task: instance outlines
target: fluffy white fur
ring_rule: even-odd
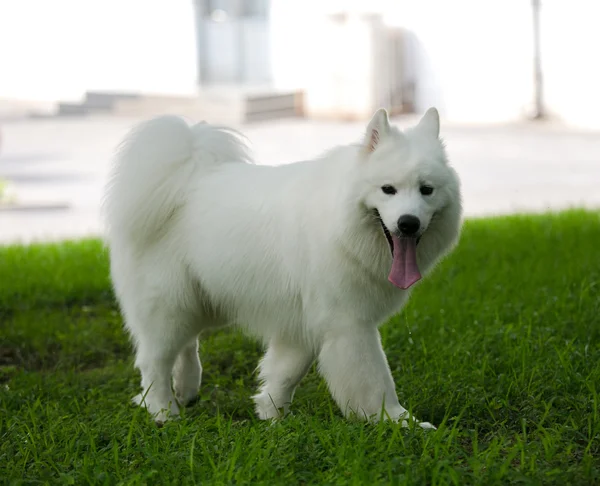
[[[254,399],[260,419],[276,418],[287,410],[297,385],[315,360],[343,414],[377,420],[381,416],[406,423],[408,412],[399,404],[393,379],[380,340],[378,326],[400,310],[410,295],[387,281],[392,259],[388,243],[374,209],[391,232],[397,231],[398,218],[406,213],[417,216],[421,222],[417,259],[423,275],[457,243],[461,222],[459,179],[447,161],[439,135],[439,118],[436,109],[430,109],[416,126],[403,132],[389,125],[386,110],[379,110],[370,122],[363,142],[332,150],[319,159],[275,167],[253,165],[241,138],[234,132],[202,123],[191,126],[178,117],[160,117],[138,126],[122,144],[106,193],[105,210],[113,282],[126,324],[136,347],[136,366],[141,372],[142,393],[134,398],[161,422],[197,395],[202,373],[197,341],[201,330],[229,325],[237,326],[263,341],[267,348],[259,367],[260,388]],[[423,182],[435,188],[431,196],[422,196],[418,189]],[[396,195],[384,194],[380,188],[387,183],[397,188]]]

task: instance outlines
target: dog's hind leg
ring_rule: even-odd
[[[202,369],[201,363],[198,352],[198,338],[194,336],[194,339],[184,346],[177,356],[173,370],[173,388],[177,399],[180,404],[185,406],[197,397],[199,388],[201,383]]]
[[[177,357],[185,346],[189,344],[198,331],[193,322],[186,313],[175,309],[168,310],[164,302],[155,302],[151,309],[143,313],[144,320],[128,323],[136,342],[136,359],[135,364],[141,373],[141,379],[142,393],[133,398],[134,403],[144,405],[157,422],[163,422],[171,415],[177,415],[180,411],[171,388],[171,377]]]
[[[260,371],[259,376],[261,386],[258,394],[253,397],[256,407],[256,412],[260,419],[269,419],[281,417],[287,413],[297,385],[307,372],[314,359],[314,353],[298,345],[290,345],[274,338],[270,343],[264,356],[259,365]]]

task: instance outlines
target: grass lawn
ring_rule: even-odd
[[[406,311],[382,327],[382,335],[402,403],[422,419],[439,425],[438,431],[408,430],[387,422],[375,425],[348,422],[341,417],[321,380],[313,369],[298,389],[290,417],[273,425],[254,418],[250,397],[255,388],[254,370],[261,353],[258,345],[236,333],[218,332],[204,340],[201,347],[204,371],[200,400],[186,410],[181,419],[157,428],[143,410],[129,405],[129,400],[138,390],[138,376],[132,365],[132,353],[111,293],[106,253],[98,241],[0,248],[0,484],[378,484],[600,484],[600,216],[598,212],[571,211],[554,215],[510,217],[467,222],[459,248],[415,291]]]

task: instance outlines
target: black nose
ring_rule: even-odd
[[[414,235],[420,228],[420,219],[412,215],[405,214],[400,217],[398,221],[398,226],[402,234],[407,236]]]

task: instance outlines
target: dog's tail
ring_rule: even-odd
[[[134,243],[149,242],[167,230],[170,221],[185,202],[190,181],[199,171],[208,170],[216,164],[228,162],[250,162],[249,152],[238,133],[233,130],[202,123],[190,126],[183,119],[173,116],[162,116],[141,124],[132,130],[120,145],[104,196],[103,213],[109,239],[116,237],[126,237]]]

